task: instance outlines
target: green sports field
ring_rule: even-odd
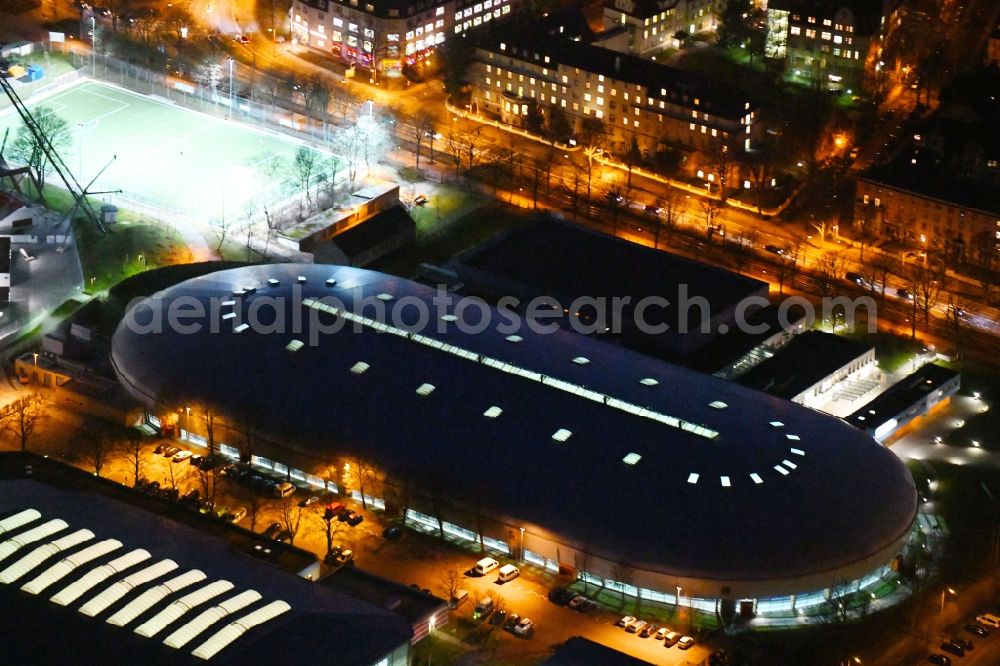
[[[89,191],[123,190],[122,204],[137,201],[213,223],[225,216],[230,219],[244,219],[247,201],[265,196],[272,207],[295,192],[294,156],[300,146],[294,139],[259,131],[244,125],[191,111],[170,103],[99,82],[86,80],[39,102],[29,103],[29,107],[47,106],[68,123],[73,138],[59,153],[84,187],[115,157],[113,162],[91,187]],[[262,165],[271,155],[281,159],[283,177],[266,178]],[[0,117],[0,137],[5,127],[12,127],[12,136],[22,123],[12,109]],[[59,179],[53,172],[48,179],[54,183]]]

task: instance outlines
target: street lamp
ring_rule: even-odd
[[[34,364],[35,367],[37,367],[37,360],[39,355],[38,352],[33,352]]]
[[[957,596],[957,592],[952,588],[948,587],[948,588],[943,589],[941,595],[941,599],[940,612],[943,613],[945,602],[946,594],[953,596]]]
[[[520,528],[520,536],[519,547],[520,553],[519,560],[523,562],[524,560],[524,539],[525,529],[522,525]]]
[[[228,57],[229,65],[229,95],[230,99],[229,112],[229,119],[232,119],[232,114],[234,99],[233,82],[233,78],[234,60],[231,56],[229,59]]]

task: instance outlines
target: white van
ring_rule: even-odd
[[[485,575],[499,567],[499,562],[492,558],[486,557],[477,562],[474,568],[475,573],[479,575]]]
[[[507,582],[519,576],[519,569],[515,566],[511,564],[507,564],[500,568],[498,572],[498,582]]]
[[[1000,617],[993,614],[988,613],[977,616],[976,621],[980,624],[995,630],[1000,629]]]
[[[294,485],[287,481],[282,483],[275,487],[275,493],[278,497],[282,498],[286,498],[294,493],[296,489]]]

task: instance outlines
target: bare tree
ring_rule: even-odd
[[[91,466],[95,475],[101,476],[104,468],[112,456],[116,447],[116,441],[109,429],[100,424],[79,429],[74,435],[72,444],[79,449],[83,457]]]
[[[333,554],[333,541],[338,532],[343,529],[344,523],[340,521],[336,512],[332,511],[327,507],[320,516],[326,541],[326,553],[325,557],[328,558]]]
[[[1000,277],[997,270],[1000,255],[997,251],[995,234],[990,228],[973,235],[970,251],[970,256],[977,278],[980,283],[986,303],[990,301],[992,287],[996,285]]]
[[[202,499],[209,512],[214,512],[216,505],[217,492],[220,475],[218,466],[209,470],[199,469],[198,474],[198,478]]]
[[[777,264],[777,275],[779,282],[779,294],[783,294],[783,288],[786,281],[794,276],[798,268],[797,264],[799,255],[799,248],[797,244],[792,250],[782,252],[778,257]]]
[[[944,264],[940,263],[931,268],[926,262],[915,265],[911,269],[909,278],[915,309],[922,312],[925,327],[929,326],[929,313],[938,302],[941,285],[944,275]]]
[[[126,458],[129,470],[131,471],[132,481],[132,485],[136,486],[143,477],[146,464],[145,457],[143,454],[143,442],[138,432],[130,428],[126,434],[122,444],[122,450]]]
[[[716,222],[722,207],[722,200],[708,196],[709,197],[702,197],[699,203],[705,223],[706,238],[711,239],[712,233],[715,233],[717,225]]]
[[[450,601],[455,599],[461,585],[462,579],[461,575],[457,569],[449,569],[441,576],[441,583],[447,595],[447,599]]]
[[[21,126],[10,148],[10,155],[15,159],[31,167],[37,177],[39,189],[43,188],[50,163],[46,148],[58,151],[67,146],[70,140],[69,124],[51,108],[42,106],[33,110],[32,114],[37,134],[26,125]]]
[[[418,170],[420,165],[421,148],[425,139],[429,137],[432,138],[435,131],[436,123],[435,117],[430,113],[424,110],[420,110],[414,115],[413,120],[415,135],[415,165]],[[433,157],[431,157],[431,163],[433,163]]]
[[[317,164],[317,153],[311,149],[305,146],[300,146],[295,154],[294,163],[297,179],[298,187],[305,203],[306,207],[311,209],[312,205],[312,197],[311,188]],[[300,214],[302,209],[302,200],[300,197]]]
[[[355,455],[352,459],[354,470],[354,474],[361,497],[362,501],[362,507],[368,510],[367,497],[371,491],[371,487],[378,477],[378,470],[370,461],[363,457]]]
[[[245,238],[246,260],[249,263],[252,259],[252,249],[254,234],[254,218],[257,212],[258,205],[253,199],[249,199],[244,202],[243,210],[245,219],[244,224]]]
[[[40,424],[47,416],[44,399],[38,393],[30,393],[8,404],[0,413],[0,424],[4,431],[11,433],[22,451],[26,451],[33,440],[37,429]]]
[[[857,209],[858,213],[855,218],[854,225],[860,249],[859,254],[859,264],[863,267],[865,264],[864,252],[866,245],[870,244],[876,237],[878,226],[878,219],[876,211],[872,206],[862,206]]]
[[[279,505],[279,519],[283,527],[289,534],[289,543],[293,545],[296,536],[301,528],[304,510],[298,504],[292,495],[281,499]]]

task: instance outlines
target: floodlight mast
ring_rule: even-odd
[[[101,233],[106,233],[106,228],[86,198],[86,190],[80,186],[76,179],[60,157],[49,139],[41,130],[36,121],[13,87],[4,77],[0,77],[0,84],[27,128],[32,134],[45,155],[73,198],[75,203],[74,208],[79,208],[90,222],[94,223]]]

